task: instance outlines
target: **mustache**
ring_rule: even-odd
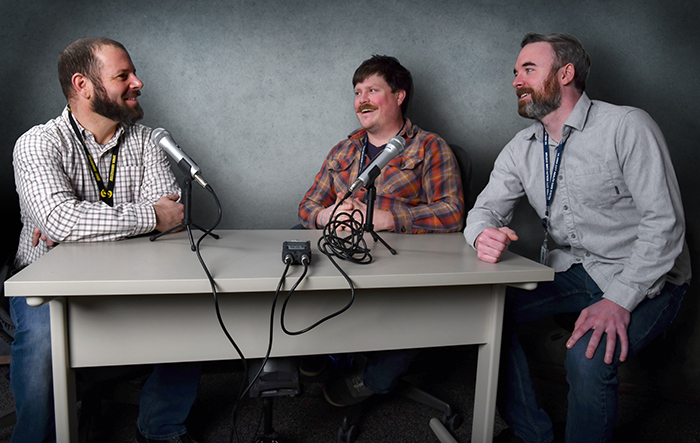
[[[133,93],[130,93],[122,97],[125,98],[136,98],[140,96],[141,94],[140,90],[138,90]]]
[[[520,89],[516,89],[516,96],[519,98],[522,94],[527,93],[528,93],[531,95],[535,94],[534,93],[534,90],[530,88],[518,88]]]
[[[369,110],[371,111],[376,110],[379,108],[376,106],[368,103],[360,105],[357,109],[356,112],[356,113],[360,113],[364,111],[365,110]]]

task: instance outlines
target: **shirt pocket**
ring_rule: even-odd
[[[330,174],[337,189],[347,189],[349,186],[352,172],[354,168],[355,158],[337,158],[335,159],[330,159],[328,163],[328,169]]]
[[[586,206],[603,209],[607,209],[611,207],[616,203],[625,198],[631,198],[628,190],[623,180],[611,171],[605,164],[600,165],[588,165],[584,168],[581,168],[574,173],[571,181],[572,191],[578,200]]]
[[[388,163],[383,174],[382,193],[405,199],[414,199],[419,198],[422,190],[422,168],[423,158],[417,157],[400,157],[393,160]]]

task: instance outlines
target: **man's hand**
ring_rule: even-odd
[[[617,337],[620,336],[621,346],[620,361],[624,362],[627,357],[629,344],[627,334],[627,330],[630,320],[630,312],[608,299],[604,299],[590,306],[582,311],[575,324],[575,328],[570,339],[566,343],[567,348],[572,348],[577,341],[591,329],[594,329],[585,354],[587,358],[592,359],[604,333],[607,333],[606,350],[604,361],[608,364],[612,364]]]
[[[163,232],[180,224],[184,216],[184,206],[177,201],[180,197],[176,194],[161,197],[154,205],[154,209],[156,214],[156,231]]]
[[[39,228],[34,228],[33,232],[33,236],[32,245],[34,247],[38,246],[39,242],[39,240],[45,241],[46,242],[48,247],[52,247],[58,244],[47,237],[41,232]]]
[[[332,205],[324,209],[318,213],[316,219],[316,223],[317,227],[322,228],[328,224],[333,213],[335,207],[337,206],[339,207],[335,211],[336,215],[341,213],[345,213],[350,214],[353,209],[353,205],[351,200],[346,200],[342,205],[338,206],[340,202],[342,198],[341,194],[337,196],[336,202]]]
[[[478,258],[485,262],[494,263],[498,262],[503,252],[507,249],[509,244],[513,241],[518,241],[518,236],[514,231],[506,226],[501,228],[487,228],[482,231],[476,239],[475,244]]]
[[[375,209],[373,213],[373,221],[374,231],[392,231],[395,227],[395,222],[392,211],[387,210],[381,210]],[[366,223],[367,218],[367,205],[359,199],[353,199],[352,201],[354,209],[361,211]]]

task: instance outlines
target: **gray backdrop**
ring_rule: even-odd
[[[512,72],[520,41],[527,32],[570,32],[581,39],[594,60],[588,90],[590,98],[641,107],[654,117],[666,135],[683,194],[688,227],[687,238],[696,264],[700,247],[699,203],[694,193],[700,186],[697,134],[700,130],[697,76],[700,71],[700,6],[696,0],[634,0],[569,2],[534,0],[331,1],[327,0],[283,1],[59,1],[2,2],[0,8],[1,75],[0,102],[0,193],[6,230],[2,245],[3,258],[14,250],[19,224],[11,161],[13,143],[23,132],[60,114],[65,102],[56,77],[57,54],[70,42],[84,36],[108,36],[121,42],[128,48],[144,86],[141,102],[146,114],[144,124],[168,129],[181,146],[196,160],[224,206],[223,229],[287,228],[297,223],[296,209],[329,149],[357,126],[352,107],[352,71],[374,53],[396,56],[413,74],[416,89],[409,114],[414,123],[468,149],[474,159],[474,190],[482,189],[497,153],[518,130],[531,123],[517,116]],[[693,283],[680,317],[660,342],[628,363],[623,380],[680,393],[700,393],[700,346],[698,286]],[[534,256],[541,238],[539,224],[522,204],[515,225],[522,239],[514,248],[525,255]],[[198,187],[194,190],[194,221],[207,227],[215,217],[214,204],[209,194]],[[544,347],[543,358],[558,361],[562,343],[553,342]]]

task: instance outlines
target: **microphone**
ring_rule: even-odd
[[[159,146],[169,155],[173,158],[183,172],[196,181],[205,189],[208,185],[201,175],[201,170],[197,164],[177,145],[167,130],[160,128],[155,128],[152,133],[152,141]]]
[[[405,148],[405,141],[403,137],[399,136],[391,138],[382,152],[375,159],[360,175],[347,191],[346,198],[354,193],[359,187],[365,187],[379,175],[384,166],[403,152]]]

